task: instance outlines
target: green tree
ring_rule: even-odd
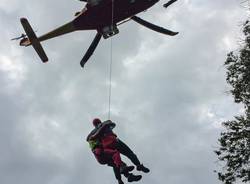
[[[237,52],[230,52],[227,57],[225,64],[227,71],[227,76],[226,81],[233,87],[230,91],[233,96],[236,103],[240,103],[244,105],[245,110],[244,114],[240,116],[236,116],[234,120],[223,122],[222,124],[225,129],[221,134],[219,140],[219,149],[215,151],[219,159],[224,165],[220,171],[217,171],[218,173],[219,180],[226,184],[238,183],[238,181],[245,182],[250,182],[250,22],[246,21],[243,25],[244,40],[242,45]]]

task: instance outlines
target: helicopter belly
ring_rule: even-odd
[[[115,24],[147,9],[154,5],[159,0],[118,0],[114,1],[113,8],[113,12],[112,9],[112,1],[110,0],[103,0],[98,4],[94,6],[87,7],[87,10],[73,21],[75,26],[78,30],[83,30],[100,29],[106,26],[108,26],[112,24],[112,23]]]

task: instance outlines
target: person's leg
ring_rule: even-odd
[[[135,175],[132,173],[129,172],[132,171],[134,168],[134,166],[127,166],[126,163],[122,162],[123,167],[130,168],[130,170],[125,171],[127,172],[122,173],[127,179],[128,183],[129,182],[139,181],[142,177],[141,175]],[[120,169],[115,166],[114,163],[110,163],[107,165],[113,167],[113,169],[115,176],[118,181],[118,184],[123,184],[123,182],[121,178],[121,173]]]
[[[114,173],[116,178],[118,182],[118,184],[124,184],[121,177],[120,169],[115,166],[112,166],[113,168]]]
[[[117,169],[118,167],[121,174],[127,173],[133,170],[134,168],[134,166],[128,166],[123,162],[122,161],[120,156],[120,152],[119,152],[116,150],[109,149],[105,148],[106,149],[103,149],[104,154],[108,163],[110,164],[108,165],[114,165]]]
[[[142,172],[149,173],[147,172],[151,171],[142,164],[140,162],[138,158],[135,154],[124,142],[119,139],[117,139],[116,147],[119,152],[129,158],[133,164],[137,166],[137,170],[140,171],[144,171]]]
[[[112,158],[113,162],[117,168],[121,168],[122,164],[121,157],[120,158],[120,153],[116,150],[109,149],[105,148],[104,150],[103,148],[103,151],[107,158],[108,156]]]
[[[122,154],[129,158],[134,165],[140,165],[140,161],[139,160],[132,150],[122,141],[119,139],[117,139],[116,149]]]

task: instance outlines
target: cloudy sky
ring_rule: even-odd
[[[225,81],[225,70],[223,64],[229,51],[237,49],[241,34],[240,26],[246,18],[246,10],[240,5],[241,0],[180,0],[166,10],[161,6],[167,1],[162,1],[138,16],[162,26],[181,33],[175,37],[168,37],[149,30],[131,21],[119,27],[120,33],[112,38],[113,48],[111,118],[117,125],[115,131],[134,151],[143,163],[151,169],[150,174],[143,174],[143,179],[137,183],[152,184],[199,184],[215,184],[219,183],[213,170],[220,167],[213,152],[217,146],[217,140],[221,130],[220,122],[231,119],[241,112],[241,106],[233,103],[233,99],[228,93],[230,88]],[[98,164],[91,153],[85,140],[86,136],[92,128],[91,120],[97,116],[104,120],[108,118],[109,76],[109,65],[111,58],[111,39],[101,41],[93,57],[83,70],[78,63],[94,37],[95,32],[87,31],[74,33],[42,43],[50,61],[46,64],[42,64],[32,48],[20,48],[17,43],[9,39],[24,33],[18,18],[27,16],[38,36],[72,19],[75,12],[82,8],[84,4],[75,0],[67,1],[0,0],[0,25],[1,29],[0,60],[0,178],[0,184],[67,184],[78,183],[105,184],[116,183],[112,169]]]

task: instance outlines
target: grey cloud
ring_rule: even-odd
[[[223,42],[222,37],[229,36],[232,40],[238,29],[237,22],[244,16],[244,10],[239,8],[236,1],[200,1],[180,1],[166,11],[161,7],[162,2],[139,16],[163,26],[181,32],[177,37],[169,38],[151,31],[132,22],[126,23],[120,27],[120,34],[113,38],[113,80],[111,104],[111,117],[117,124],[116,131],[121,139],[128,143],[143,163],[151,168],[151,173],[143,176],[142,183],[201,183],[209,184],[218,182],[213,170],[216,166],[213,151],[220,130],[212,125],[221,118],[230,118],[239,107],[234,105],[230,98],[224,93],[228,88],[225,82],[225,72],[222,65],[228,50],[217,47]],[[18,20],[22,16],[28,17],[34,29],[38,29],[38,35],[43,33],[72,19],[75,11],[82,8],[82,4],[78,2],[46,1],[26,1],[21,7],[18,1],[13,11],[0,11],[0,26],[5,27],[0,38],[5,44],[1,45],[0,56],[5,56],[14,61],[25,70],[22,74],[23,78],[12,79],[7,77],[10,71],[16,73],[16,69],[2,70],[0,66],[1,101],[0,110],[1,115],[0,132],[1,155],[0,180],[2,184],[17,183],[45,183],[52,184],[116,182],[111,169],[98,164],[95,160],[85,141],[85,137],[92,128],[91,121],[93,117],[100,117],[107,120],[108,104],[108,93],[110,50],[110,40],[102,40],[95,53],[84,69],[80,69],[79,62],[96,33],[89,31],[78,32],[42,43],[51,61],[43,65],[32,48],[20,48],[9,42],[9,38],[23,32]],[[20,86],[9,87],[10,83],[18,83]],[[159,15],[165,15],[156,20],[152,20]],[[228,16],[228,12],[234,12],[233,16]],[[16,50],[20,51],[17,55],[12,53]],[[209,117],[208,113],[212,113],[213,117]]]

